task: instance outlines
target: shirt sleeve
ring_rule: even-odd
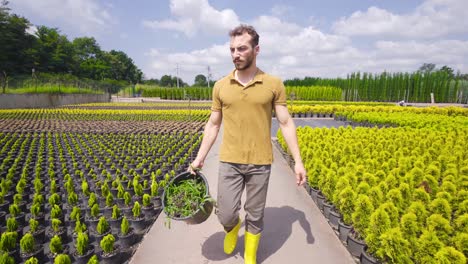
[[[216,83],[213,88],[212,95],[212,105],[211,110],[214,111],[221,111],[222,109],[222,105],[221,100],[219,96],[219,88],[220,90],[218,83]]]
[[[279,81],[276,91],[274,101],[274,105],[287,105],[286,96],[286,92],[284,84],[283,85],[282,81]]]

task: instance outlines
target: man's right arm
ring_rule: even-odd
[[[209,119],[206,125],[204,130],[202,142],[199,150],[197,156],[190,166],[189,171],[193,172],[193,169],[202,168],[206,157],[217,137],[222,121],[222,111],[212,111]]]

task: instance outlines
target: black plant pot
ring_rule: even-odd
[[[355,257],[360,257],[361,253],[363,252],[364,248],[366,245],[364,241],[355,237],[355,233],[351,232],[349,234],[348,232],[347,244],[347,248],[351,255]]]
[[[147,220],[146,222],[145,215],[143,214],[141,214],[140,217],[136,218],[134,217],[130,217],[128,220],[132,227],[135,231],[136,232],[140,232],[145,230],[147,225]]]
[[[319,191],[319,189],[317,188],[311,187],[310,190],[310,195],[312,199],[314,202],[315,203],[317,204],[317,198]]]
[[[323,214],[327,220],[328,218],[329,220],[329,216],[333,206],[334,205],[330,202],[325,200],[323,203]]]
[[[15,263],[19,263],[23,260],[22,259],[20,256],[20,251],[19,249],[15,249],[15,250],[10,251],[9,250],[8,255],[14,259]]]
[[[339,226],[339,223],[341,219],[342,215],[338,212],[337,211],[332,209],[330,212],[329,217],[329,223],[331,227],[335,230],[338,230]]]
[[[67,229],[63,227],[60,227],[58,231],[59,232],[55,232],[50,226],[47,231],[46,229],[46,234],[49,240],[51,239],[56,235],[60,237],[62,242],[62,244],[68,243],[69,242],[68,238]]]
[[[44,250],[42,245],[37,245],[33,253],[25,253],[21,252],[20,255],[20,257],[22,260],[24,262],[29,259],[29,258],[34,257],[40,262],[38,263],[43,263],[45,259],[45,257]]]
[[[148,219],[152,219],[158,216],[162,209],[160,206],[159,208],[152,206],[146,207],[142,206],[141,208],[142,212],[146,217]]]
[[[107,220],[111,228],[114,232],[118,232],[120,229],[120,228],[122,217],[120,217],[117,219],[110,218]]]
[[[46,228],[42,227],[39,226],[37,230],[33,233],[30,234],[34,237],[36,244],[42,244],[46,242],[46,236],[45,234]]]
[[[120,244],[114,244],[114,251],[110,252],[111,253],[106,253],[102,251],[100,251],[99,258],[100,258],[99,263],[104,264],[112,264],[120,262],[118,261],[120,257],[121,249],[119,245]]]
[[[95,249],[93,245],[90,245],[88,251],[83,255],[79,255],[79,253],[75,250],[72,255],[75,260],[74,264],[87,264],[87,263],[92,256],[94,255],[95,251]]]
[[[121,247],[124,248],[129,248],[136,244],[137,242],[137,237],[132,228],[130,228],[129,233],[128,231],[127,235],[122,235],[119,231],[117,237],[118,237],[118,241]]]
[[[375,258],[370,254],[367,251],[367,245],[366,245],[363,250],[360,256],[360,263],[363,264],[380,264],[381,262]]]
[[[338,228],[339,233],[339,237],[341,241],[346,242],[347,242],[347,238],[349,233],[352,228],[352,226],[350,225],[346,225],[340,218]]]
[[[323,211],[323,204],[325,200],[325,197],[320,191],[317,195],[317,205],[320,210]]]

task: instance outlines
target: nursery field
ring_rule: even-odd
[[[324,112],[351,126],[324,128],[298,127],[298,139],[308,176],[308,191],[350,253],[364,263],[466,263],[468,250],[468,109],[455,107],[443,108],[422,108],[371,106],[324,106],[320,108],[308,106],[301,110],[292,111],[307,116]],[[277,137],[285,157],[291,161],[282,133],[278,130]]]
[[[161,212],[161,195],[169,180],[185,170],[198,151],[204,126],[210,114],[210,102],[166,102],[162,103],[106,103],[63,106],[59,108],[0,110],[0,263],[34,263],[33,257],[44,263],[69,260],[72,263],[124,263],[131,257],[142,238]],[[468,252],[468,110],[460,107],[430,108],[399,107],[389,104],[332,102],[328,104],[301,101],[289,106],[290,113],[295,117],[302,156],[308,172],[308,192],[352,254],[364,263],[373,260],[390,263],[465,263]],[[272,128],[286,159],[291,160],[281,133],[274,121]],[[321,128],[309,126],[308,117],[313,117]]]
[[[40,263],[69,260],[74,263],[125,263],[131,256],[140,240],[161,212],[161,196],[165,186],[173,176],[185,171],[201,143],[201,132],[209,114],[209,110],[187,110],[187,106],[153,105],[144,107],[108,104],[103,107],[88,105],[72,106],[50,109],[32,109],[0,110],[0,225],[1,239],[0,243],[1,263],[34,263],[34,257]]]

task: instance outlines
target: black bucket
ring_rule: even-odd
[[[203,210],[199,209],[191,216],[184,217],[180,217],[170,216],[166,213],[165,206],[167,202],[166,191],[165,188],[163,195],[162,204],[164,213],[170,218],[174,220],[187,222],[185,223],[190,224],[199,224],[203,222],[208,219],[212,212],[213,208],[213,202],[210,200],[205,201],[203,205]],[[194,179],[204,184],[206,189],[206,195],[209,195],[209,189],[208,182],[203,174],[202,175],[198,170],[195,175],[189,172],[185,172],[178,175],[173,178],[166,186],[175,185],[185,180]]]

